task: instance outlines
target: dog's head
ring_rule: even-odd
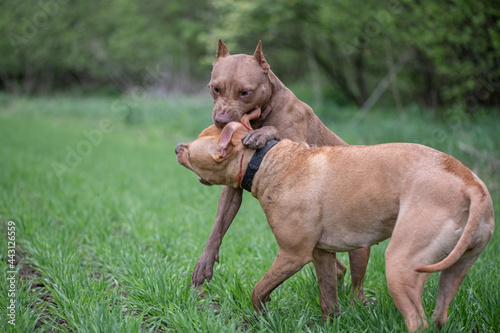
[[[240,121],[244,115],[267,103],[272,94],[272,89],[268,78],[269,66],[264,57],[260,40],[253,56],[241,54],[234,55],[230,55],[226,45],[219,39],[217,54],[217,58],[214,63],[210,81],[208,85],[209,89],[214,101],[212,116],[213,122],[218,128],[222,128],[227,124],[234,121]]]
[[[240,171],[240,160],[245,151],[241,140],[250,130],[249,121],[260,116],[260,107],[252,112],[243,116],[241,122],[229,122],[222,130],[213,125],[204,130],[195,141],[187,144],[180,143],[176,146],[175,151],[179,163],[192,171],[200,177],[200,183],[207,185],[226,185],[234,187],[238,187],[238,174]],[[249,150],[247,159],[251,158],[253,152]]]

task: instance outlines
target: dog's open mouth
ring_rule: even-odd
[[[199,178],[199,182],[204,185],[209,186],[213,185],[212,184],[205,180],[200,177]]]

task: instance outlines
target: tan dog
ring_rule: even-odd
[[[217,58],[214,63],[209,88],[214,100],[212,116],[214,124],[220,128],[232,121],[240,121],[242,117],[257,108],[261,108],[261,115],[252,121],[252,127],[256,130],[243,137],[243,144],[250,148],[262,148],[266,142],[272,139],[286,138],[298,142],[306,142],[311,145],[318,146],[347,145],[344,141],[324,125],[309,106],[298,99],[276,76],[271,70],[263,55],[260,41],[253,56],[241,54],[230,55],[226,45],[219,40]],[[219,258],[218,252],[224,235],[231,224],[242,202],[242,189],[224,186],[220,197],[216,220],[203,252],[194,269],[192,280],[193,285],[200,285],[212,278],[214,262]],[[369,248],[362,248],[349,253],[352,287],[359,299],[364,300],[363,281],[369,256]],[[345,272],[345,266],[328,252],[324,251],[321,255],[323,261],[330,261],[329,265],[338,264],[339,280]],[[328,284],[337,277],[331,271],[320,277],[320,283]]]
[[[387,284],[392,297],[410,331],[415,331],[422,325],[427,326],[421,299],[424,284],[431,272],[441,271],[437,302],[433,317],[440,328],[447,320],[447,310],[467,272],[491,238],[494,227],[494,215],[491,198],[485,185],[475,174],[454,158],[431,148],[416,144],[394,143],[371,146],[311,147],[305,143],[298,143],[284,139],[268,150],[256,172],[250,186],[252,195],[259,200],[279,247],[279,252],[272,266],[254,288],[252,298],[254,309],[263,311],[262,302],[269,301],[272,290],[313,260],[318,277],[324,276],[326,271],[336,271],[336,266],[322,256],[323,251],[342,252],[370,246],[391,237],[385,254]],[[202,132],[196,141],[175,147],[179,163],[192,170],[207,183],[239,187],[241,182],[239,174],[248,175],[247,166],[254,163],[253,156],[261,153],[243,147],[241,140],[249,132],[241,123],[231,122],[222,130],[212,126]],[[337,301],[336,284],[319,284],[323,321],[334,311]]]

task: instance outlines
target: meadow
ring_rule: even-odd
[[[24,98],[0,94],[0,332],[361,332],[405,332],[404,322],[389,296],[384,275],[384,250],[388,241],[373,246],[365,282],[365,292],[377,302],[368,306],[350,303],[350,274],[346,276],[339,290],[341,317],[322,325],[317,285],[313,267],[308,265],[273,292],[266,317],[254,314],[250,298],[252,288],[270,266],[277,252],[277,246],[258,202],[246,192],[240,212],[224,239],[220,252],[220,263],[215,265],[214,278],[201,289],[190,288],[191,273],[212,228],[221,187],[201,185],[195,175],[177,163],[173,149],[177,143],[192,141],[203,128],[211,124],[211,99],[207,97],[189,96],[143,99],[124,97],[77,97],[61,96]],[[457,157],[485,181],[493,197],[496,213],[500,208],[500,114],[495,112],[467,115],[452,109],[440,120],[414,106],[399,112],[392,110],[374,110],[362,115],[354,109],[325,104],[314,108],[326,125],[351,144],[372,144],[386,142],[414,142],[428,145]],[[440,332],[500,332],[500,236],[497,228],[491,241],[470,271],[450,307],[448,324]],[[438,274],[433,274],[426,285],[423,297],[426,313],[430,316],[436,300]],[[341,252],[337,257],[348,265],[347,255]],[[438,332],[433,326],[424,332]]]

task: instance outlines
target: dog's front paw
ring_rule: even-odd
[[[205,281],[209,282],[213,276],[213,268],[216,260],[218,263],[218,254],[212,255],[206,255],[204,252],[198,260],[195,266],[192,276],[192,280],[191,285],[194,286],[198,286],[202,285]]]
[[[252,131],[246,135],[242,138],[242,142],[245,147],[252,149],[260,149],[264,147],[267,142],[264,136],[260,133],[256,131]]]
[[[255,311],[256,312],[262,315],[266,315],[267,311],[265,304],[271,301],[271,297],[268,295],[264,297],[260,297],[254,292],[253,292],[251,297],[253,306]]]
[[[275,127],[267,126],[262,128],[252,131],[247,134],[242,138],[242,142],[245,147],[252,149],[259,149],[263,148],[268,141],[273,140],[280,140],[280,136]]]

